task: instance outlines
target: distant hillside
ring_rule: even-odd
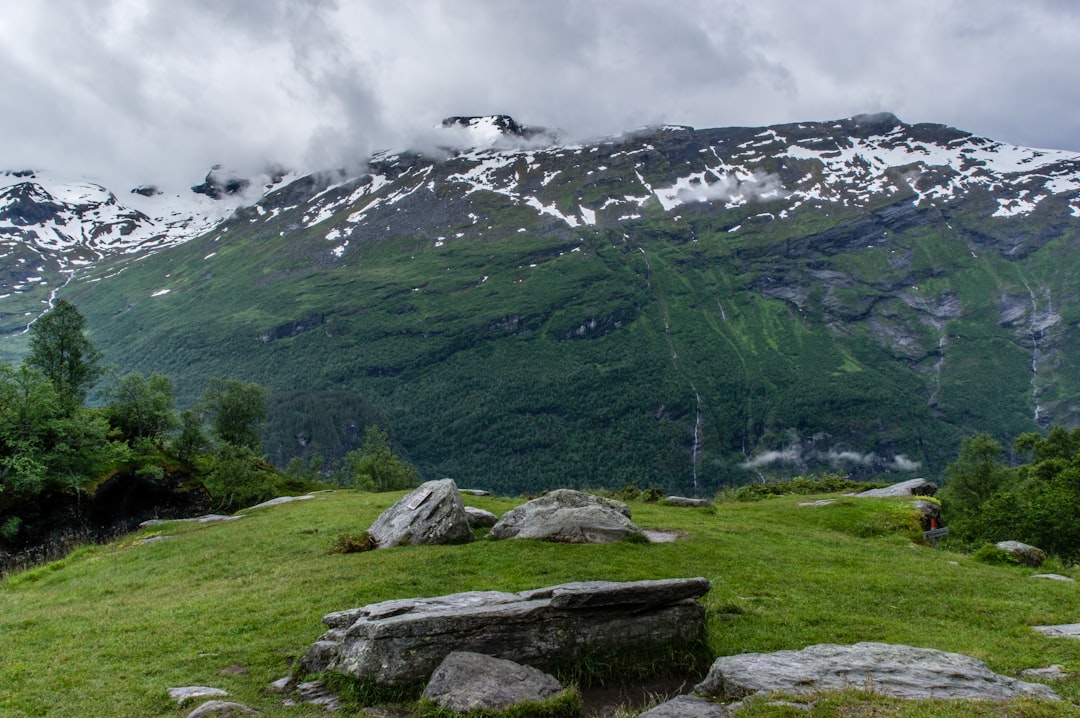
[[[356,445],[365,423],[380,421],[427,478],[450,476],[465,484],[517,493],[559,486],[660,486],[682,493],[704,493],[766,474],[832,469],[893,480],[939,473],[966,434],[979,429],[1006,439],[1041,426],[1080,424],[1077,291],[1080,155],[1014,147],[939,125],[908,125],[887,114],[822,123],[702,130],[665,126],[573,146],[504,118],[453,118],[447,129],[483,147],[376,155],[363,178],[311,174],[279,187],[203,235],[149,252],[108,253],[81,269],[59,293],[86,314],[91,339],[124,370],[161,371],[173,377],[182,403],[194,401],[214,374],[261,382],[272,390],[267,452],[281,465],[298,453],[337,456]]]

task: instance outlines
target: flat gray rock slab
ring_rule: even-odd
[[[197,517],[178,519],[151,519],[140,523],[139,526],[143,528],[156,526],[168,523],[208,523],[230,521],[239,519],[245,517],[242,515],[231,515],[231,516],[212,514],[208,514]]]
[[[187,718],[233,718],[239,716],[260,715],[260,713],[240,703],[213,700],[204,703],[187,715]]]
[[[878,489],[874,489],[855,494],[858,497],[879,497],[902,496],[933,496],[938,487],[925,479],[917,478]]]
[[[433,672],[422,696],[447,709],[463,713],[480,710],[500,711],[525,701],[540,702],[558,695],[564,688],[556,678],[536,668],[482,654],[463,651],[456,651],[449,654]]]
[[[391,600],[326,615],[323,620],[329,629],[310,647],[301,664],[309,672],[332,671],[384,685],[404,685],[425,682],[446,656],[455,651],[467,651],[541,667],[577,660],[590,653],[614,653],[620,651],[690,644],[700,639],[704,628],[704,608],[698,600],[711,588],[708,579],[699,578],[628,582],[577,582],[515,593],[493,591],[469,592],[429,598]]]
[[[701,697],[684,695],[672,699],[640,714],[637,718],[727,718],[734,711],[731,707]]]
[[[1032,576],[1030,578],[1052,580],[1064,582],[1076,582],[1073,578],[1057,574],[1037,574]]]
[[[310,493],[305,495],[295,496],[286,496],[278,497],[255,505],[249,508],[251,509],[256,509],[268,507],[299,501],[314,499],[316,497]]]
[[[181,705],[189,700],[200,698],[216,698],[229,696],[227,692],[221,689],[205,686],[188,686],[186,687],[176,687],[168,689],[168,693],[171,698]]]
[[[664,499],[666,504],[677,507],[707,507],[711,505],[710,501],[706,499],[693,498],[678,496],[668,496]]]
[[[1019,674],[1022,678],[1039,681],[1050,680],[1064,680],[1070,678],[1071,674],[1067,673],[1061,664],[1054,664],[1046,667],[1021,670]]]
[[[739,699],[759,691],[801,694],[850,689],[869,690],[894,697],[910,699],[949,699],[1008,700],[1022,696],[1056,700],[1060,697],[1046,685],[1022,681],[991,672],[983,662],[964,655],[908,646],[868,642],[851,645],[818,644],[801,650],[744,654],[718,658],[707,676],[695,689],[696,693],[724,700]]]
[[[1033,630],[1048,636],[1054,637],[1075,638],[1080,638],[1080,623],[1075,624],[1069,624],[1038,626],[1032,626]]]

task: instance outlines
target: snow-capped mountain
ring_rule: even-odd
[[[25,316],[33,317],[47,306],[52,293],[80,270],[119,256],[142,256],[186,241],[214,228],[242,205],[248,204],[297,176],[283,171],[257,178],[262,193],[250,191],[251,180],[237,178],[215,167],[208,173],[203,183],[183,192],[166,193],[153,186],[144,186],[119,194],[93,181],[66,179],[47,172],[27,170],[0,172],[0,313],[5,299],[23,309],[14,325],[3,326],[6,332],[26,323]]]
[[[570,142],[502,116],[448,118],[426,150],[376,153],[360,177],[334,171],[246,180],[217,170],[181,198],[146,187],[114,194],[99,186],[8,173],[0,192],[0,333],[19,333],[57,291],[77,302],[94,329],[95,342],[126,369],[169,373],[183,398],[198,396],[206,376],[227,374],[265,383],[282,401],[269,450],[282,463],[296,452],[343,453],[356,433],[355,407],[383,418],[426,473],[482,477],[525,491],[553,470],[586,483],[598,472],[618,484],[652,480],[680,490],[730,481],[773,467],[830,467],[867,474],[939,469],[966,432],[985,430],[1006,439],[1053,423],[1080,424],[1080,248],[1080,154],[1018,147],[937,124],[907,124],[884,114],[754,128],[652,127],[592,141]]]

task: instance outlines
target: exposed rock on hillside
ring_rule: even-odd
[[[599,581],[566,584],[517,593],[469,592],[431,598],[393,600],[330,614],[323,619],[329,630],[313,644],[301,662],[308,672],[334,671],[387,686],[424,682],[444,658],[454,651],[469,651],[541,667],[581,659],[584,655],[692,644],[699,639],[704,629],[704,608],[697,600],[709,590],[709,581],[703,578],[616,583]]]
[[[640,529],[631,521],[631,512],[625,503],[569,489],[560,489],[508,511],[491,530],[490,536],[495,539],[528,538],[569,543],[608,543],[623,539],[633,533],[639,533]]]
[[[461,713],[481,710],[500,711],[525,701],[539,702],[557,695],[564,688],[556,678],[533,667],[481,654],[464,651],[456,651],[448,655],[434,671],[421,697],[431,700],[444,708]]]
[[[709,674],[695,689],[697,693],[726,700],[738,699],[761,691],[800,694],[855,688],[870,690],[891,696],[912,699],[949,699],[1010,700],[1021,696],[1055,700],[1060,697],[1046,685],[1025,682],[991,672],[984,663],[964,655],[908,646],[867,642],[850,645],[816,645],[797,651],[781,651],[767,654],[753,653],[718,658],[711,668]]]
[[[380,549],[403,545],[440,544],[454,544],[471,542],[475,537],[471,529],[469,518],[453,479],[426,481],[381,514],[368,530]]]

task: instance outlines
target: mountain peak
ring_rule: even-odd
[[[508,114],[478,116],[453,116],[444,119],[441,124],[442,130],[461,134],[463,142],[456,143],[473,148],[516,147],[526,143],[554,143],[557,139],[556,134],[546,128],[524,126]]]

